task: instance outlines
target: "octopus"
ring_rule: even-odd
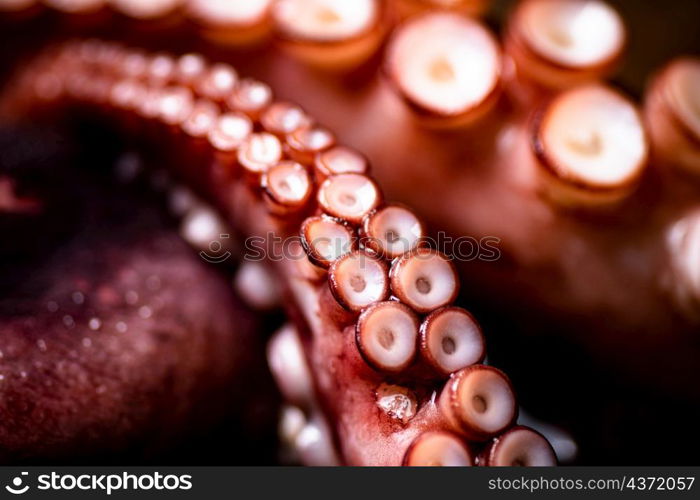
[[[0,94],[0,121],[8,127],[0,170],[0,224],[6,235],[0,302],[0,460],[9,463],[139,453],[143,458],[234,415],[248,442],[242,461],[262,461],[279,403],[279,448],[294,461],[308,465],[417,466],[550,466],[574,460],[590,464],[607,460],[605,434],[614,434],[627,448],[658,457],[636,431],[679,426],[690,429],[700,410],[697,380],[700,351],[700,58],[691,55],[672,58],[655,72],[642,96],[632,95],[610,80],[624,60],[629,28],[619,11],[601,0],[521,0],[499,22],[499,33],[484,22],[487,0],[0,0],[0,22],[8,39],[22,48]],[[281,308],[285,320],[273,328],[271,319]],[[668,455],[669,441],[659,440],[658,449]]]

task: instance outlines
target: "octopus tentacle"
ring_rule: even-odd
[[[293,403],[315,409],[311,420],[331,422],[344,463],[397,465],[419,463],[428,455],[441,462],[473,463],[468,443],[444,433],[451,428],[468,441],[481,441],[504,432],[514,423],[517,407],[510,382],[498,369],[474,364],[454,373],[442,390],[439,379],[484,357],[482,351],[468,344],[482,341],[457,318],[440,321],[436,313],[426,320],[424,350],[432,354],[431,363],[440,367],[438,381],[417,364],[421,316],[452,303],[460,286],[453,265],[442,253],[416,245],[422,234],[416,217],[404,207],[388,214],[375,181],[364,173],[334,173],[315,186],[316,159],[336,143],[333,134],[317,125],[304,126],[281,137],[269,133],[261,145],[251,144],[270,104],[273,96],[265,84],[240,79],[230,98],[217,102],[208,99],[197,85],[183,84],[176,57],[158,55],[148,56],[150,69],[136,79],[129,73],[128,50],[110,43],[78,42],[65,43],[54,62],[38,59],[41,64],[28,66],[29,75],[21,78],[33,81],[50,74],[65,84],[65,93],[55,95],[54,100],[91,107],[112,116],[136,115],[136,121],[129,122],[148,136],[168,140],[186,138],[167,160],[187,178],[198,178],[194,184],[233,225],[252,235],[272,233],[291,237],[301,227],[302,242],[310,262],[327,271],[328,284],[300,277],[293,268],[298,264],[287,257],[273,264],[294,301],[292,307],[301,313],[298,331],[287,329],[273,339],[269,352],[270,364],[286,397]],[[359,246],[359,227],[386,240],[388,229],[411,236],[406,252],[394,260],[389,278],[387,258],[399,254],[393,245],[386,256],[369,250],[349,253]],[[324,424],[318,423],[296,437],[304,442],[314,439],[325,444],[307,459],[316,464],[320,455],[331,461]],[[112,91],[126,82],[137,82],[145,89],[124,105],[112,98]],[[454,346],[436,356],[430,338],[441,335],[444,347],[447,327]],[[454,364],[444,358],[465,346],[472,353]],[[178,161],[179,153],[197,148],[200,162]],[[330,314],[329,297],[349,314]],[[300,213],[317,213],[295,226],[288,224]],[[441,440],[431,435],[415,440],[424,432],[443,431]],[[386,373],[396,376],[401,385],[387,385]],[[36,96],[26,96],[25,103],[41,105]],[[390,287],[397,300],[385,301]]]

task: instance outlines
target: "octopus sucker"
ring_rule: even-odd
[[[343,220],[353,225],[357,225],[382,202],[380,189],[371,178],[362,174],[344,173],[330,176],[323,181],[318,190],[318,203],[322,210],[329,215]]]
[[[520,3],[510,15],[505,40],[506,50],[515,63],[518,75],[525,87],[537,92],[568,88],[575,85],[598,80],[612,73],[620,62],[626,43],[626,30],[623,20],[614,8],[602,1],[572,0],[561,2],[549,0],[528,0]]]
[[[654,154],[661,163],[697,175],[700,159],[700,100],[696,83],[700,73],[700,59],[688,57],[674,59],[662,69],[652,82],[646,96],[644,104],[644,113],[649,129]]]
[[[482,441],[502,433],[510,427],[516,419],[518,410],[513,389],[510,380],[499,370],[489,366],[476,364],[467,367],[453,374],[440,395],[439,404],[440,409],[449,426],[455,431],[463,434],[473,441]]]
[[[358,0],[351,3],[340,0],[282,0],[276,2],[272,10],[272,15],[279,37],[281,47],[310,65],[336,71],[341,71],[355,68],[374,55],[382,42],[386,31],[385,14],[385,3],[375,0]]]
[[[540,168],[542,189],[563,206],[586,204],[590,207],[610,205],[629,197],[637,186],[648,163],[649,146],[641,116],[634,105],[623,96],[606,87],[592,85],[579,87],[562,93],[550,102],[534,125],[532,148]]]
[[[556,464],[556,456],[549,442],[538,432],[524,426],[515,426],[499,437],[494,439],[482,454],[480,458],[480,465],[491,466],[551,466]]]
[[[435,431],[433,432],[427,432],[418,437],[407,451],[404,461],[404,466],[471,466],[475,465],[475,458],[469,448],[461,441],[459,437],[444,431]]]
[[[470,365],[479,363],[483,360],[486,351],[484,337],[480,327],[471,314],[465,310],[457,307],[446,307],[434,311],[425,318],[420,328],[420,355],[427,364],[438,373],[444,376]]]
[[[476,122],[490,111],[498,100],[501,88],[501,76],[502,68],[501,51],[491,32],[481,22],[450,13],[429,13],[411,19],[404,25],[398,28],[389,42],[386,59],[386,72],[392,85],[396,88],[398,93],[411,107],[422,122],[438,128],[462,127]]]
[[[188,0],[184,8],[186,15],[195,25],[197,30],[201,36],[213,42],[224,46],[243,47],[255,46],[265,42],[269,36],[272,28],[272,10],[273,0]]]
[[[268,257],[238,265],[227,286],[264,317],[283,307],[288,321],[268,342],[268,363],[284,401],[279,432],[290,456],[310,465],[555,465],[558,456],[538,425],[519,418],[519,401],[585,436],[590,450],[604,445],[583,416],[606,419],[626,388],[650,385],[654,401],[688,401],[694,416],[693,388],[700,284],[697,278],[698,134],[697,56],[678,57],[659,70],[642,97],[605,81],[619,68],[627,45],[628,19],[600,0],[522,0],[504,22],[502,40],[480,17],[490,2],[482,0],[275,0],[29,1],[0,2],[0,22],[55,23],[67,41],[55,41],[21,64],[0,95],[0,117],[7,122],[93,122],[133,150],[153,178],[152,192],[164,191],[180,226],[180,237],[207,261],[210,253],[238,256],[243,240],[259,239]],[[23,191],[25,185],[0,170],[0,212],[27,217],[41,211],[43,200]],[[585,407],[579,394],[618,372],[626,375],[603,389],[600,408]],[[592,354],[591,387],[571,379],[583,364],[581,352]],[[651,352],[668,370],[652,372],[645,360]],[[131,322],[101,322],[98,328],[130,329]],[[561,392],[562,410],[551,408],[554,391]],[[660,404],[649,420],[663,419]]]
[[[388,267],[384,261],[367,252],[359,250],[345,255],[335,260],[329,270],[329,286],[336,300],[346,309],[358,312],[374,303],[382,301],[388,298],[389,288],[389,275]]]
[[[460,284],[456,270],[452,262],[442,253],[423,247],[411,251],[398,258],[393,262],[390,274],[392,291],[394,295],[418,312],[424,314],[449,304],[456,299]]]

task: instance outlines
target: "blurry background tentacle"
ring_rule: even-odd
[[[215,23],[223,14],[191,16],[196,1],[186,1],[181,15],[169,23],[135,21],[129,14],[71,15],[35,7],[13,10],[6,19],[30,24],[10,24],[5,36],[27,50],[55,36],[94,34],[172,53],[201,52],[270,84],[281,101],[293,100],[334,134],[309,134],[309,123],[296,116],[291,122],[305,125],[297,130],[276,131],[269,124],[270,141],[245,140],[255,155],[265,156],[268,142],[287,146],[283,153],[318,173],[319,159],[337,140],[367,154],[387,198],[409,204],[427,224],[428,234],[445,229],[452,235],[497,239],[499,260],[469,257],[458,269],[467,282],[459,300],[483,323],[489,346],[489,361],[507,369],[523,403],[538,415],[570,429],[582,444],[580,460],[587,463],[644,461],[644,457],[668,454],[668,442],[639,442],[640,433],[673,425],[691,428],[700,413],[698,387],[698,287],[696,211],[700,198],[697,178],[698,152],[696,57],[688,57],[661,70],[645,94],[647,77],[671,56],[700,50],[700,36],[690,21],[700,16],[697,2],[613,2],[615,11],[600,2],[524,0],[513,10],[496,1],[487,14],[488,25],[502,27],[503,47],[484,23],[461,16],[483,10],[484,2],[409,0],[363,2],[356,12],[345,1],[280,2],[280,12],[269,2],[220,2],[234,23]],[[385,412],[390,430],[407,420],[433,423],[427,388],[406,386],[417,374],[410,372],[378,391],[376,378],[365,386],[332,388],[362,395],[367,406],[317,401],[341,437],[378,404]],[[325,373],[334,354],[356,351],[353,313],[340,306],[328,290],[320,305],[339,326],[335,341],[316,339],[310,362],[315,373]],[[447,462],[477,455],[451,445],[449,438],[424,440],[407,431],[392,433],[394,448],[422,451],[409,459],[383,455],[384,463],[420,461],[438,449]],[[359,199],[338,208],[343,189],[322,208],[334,218],[359,209],[341,227],[370,227],[373,206],[358,207]],[[599,105],[601,111],[614,101],[625,112],[606,115],[590,103],[580,124],[574,98],[594,82],[604,96],[618,96]],[[233,105],[256,121],[273,98],[265,87],[248,87]],[[63,94],[52,72],[33,82],[47,112],[56,93]],[[249,163],[255,167],[242,175],[255,186],[266,168],[266,160],[243,161],[220,155],[221,169]],[[99,101],[99,88],[76,80],[68,92]],[[376,338],[401,354],[400,333],[380,330]],[[342,449],[346,460],[364,462],[377,451],[369,447],[364,451]],[[483,460],[496,463],[512,446],[492,446]],[[326,272],[297,263],[293,272],[315,277]],[[414,45],[434,47],[410,58],[399,57]],[[316,423],[301,436],[324,436],[324,426]],[[501,443],[539,442],[516,433]],[[662,40],[645,35],[664,31],[666,23],[676,28]],[[316,262],[348,253],[327,253],[310,255]],[[236,220],[253,212],[237,201]],[[417,357],[416,373],[435,373]],[[304,410],[304,422],[315,422],[316,411]],[[355,377],[355,369],[340,365],[347,378]],[[156,145],[171,144],[155,131]],[[616,184],[601,194],[600,181]],[[337,338],[350,338],[350,345],[340,348]],[[288,424],[301,415],[287,410]],[[634,152],[620,146],[633,138]],[[451,29],[431,29],[446,20]],[[613,74],[613,85],[598,83]],[[135,94],[145,89],[137,77]],[[680,443],[673,456],[685,456]],[[127,128],[133,125],[129,114],[123,118]],[[376,401],[367,401],[367,392],[376,393]],[[196,146],[190,157],[203,158]],[[44,27],[42,36],[26,36]],[[299,16],[285,13],[303,7]],[[367,367],[360,355],[357,368]]]

